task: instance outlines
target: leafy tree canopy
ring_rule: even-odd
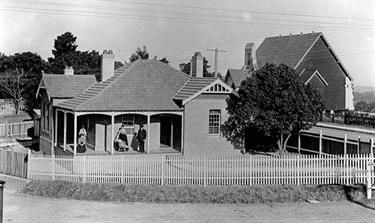
[[[52,50],[52,52],[54,56],[54,58],[57,58],[63,55],[68,54],[72,52],[75,52],[78,45],[75,44],[77,37],[74,37],[72,33],[68,32],[65,32],[65,33],[57,37],[54,41],[54,50]]]
[[[278,66],[271,64],[266,64],[241,83],[238,92],[239,97],[232,97],[227,100],[227,110],[230,116],[222,127],[223,135],[238,148],[244,142],[245,132],[246,128],[253,127],[267,136],[275,137],[278,147],[281,153],[285,151],[286,143],[291,134],[300,132],[300,130],[309,129],[319,121],[321,115],[325,108],[324,103],[319,93],[316,88],[310,85],[305,85],[300,79],[295,70],[288,66],[282,64]]]
[[[148,54],[146,46],[143,46],[142,50],[139,46],[136,50],[135,53],[134,53],[130,56],[129,61],[131,62],[135,61],[139,59],[143,59],[145,60],[149,59],[149,52]],[[165,57],[161,59],[158,61],[165,63],[165,64],[169,64],[169,62]],[[157,58],[157,56],[155,56],[154,59],[155,61]]]

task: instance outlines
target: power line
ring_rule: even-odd
[[[305,22],[312,23],[308,21],[288,21],[296,24],[271,24],[266,22],[262,22],[252,21],[250,24],[245,22],[235,21],[237,22],[226,21],[222,21],[207,19],[201,19],[189,18],[157,16],[143,15],[136,15],[113,13],[100,12],[72,10],[66,10],[58,9],[60,10],[46,9],[38,9],[18,6],[14,7],[10,6],[1,6],[4,8],[9,10],[22,11],[26,11],[42,13],[54,13],[85,16],[118,18],[120,17],[141,19],[145,20],[166,19],[172,22],[176,22],[206,24],[220,25],[243,26],[260,25],[264,27],[287,27],[296,28],[296,25],[302,25],[297,23],[303,23]],[[315,26],[321,26],[320,28],[324,29],[349,30],[372,30],[375,28],[365,27],[348,27],[347,25],[349,24],[343,24],[347,27],[337,27],[335,23],[334,26],[330,27],[327,26],[328,22],[320,24],[315,24]]]

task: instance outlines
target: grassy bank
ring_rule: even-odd
[[[28,183],[21,192],[28,194],[56,198],[61,198],[96,201],[125,202],[167,203],[215,203],[238,204],[282,202],[297,202],[309,200],[326,201],[357,200],[363,198],[364,194],[364,190],[362,186],[356,187],[351,187],[340,185],[300,186],[291,185],[285,186],[204,186],[176,186],[168,185],[164,186],[156,185],[133,185],[111,184],[80,183],[61,181],[44,181],[36,180]]]

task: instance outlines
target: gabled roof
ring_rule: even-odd
[[[256,52],[257,62],[259,67],[261,67],[268,62],[269,63],[273,63],[277,65],[283,63],[290,66],[294,68],[298,65],[301,60],[321,35],[321,33],[312,33],[308,34],[268,37],[263,41],[259,47]]]
[[[172,98],[175,94],[190,78],[189,76],[161,62],[154,60],[138,60],[115,70],[114,76],[103,82],[94,84],[77,97],[65,101],[55,106],[62,108],[75,111],[160,111],[183,110],[173,102]]]
[[[173,98],[173,100],[178,101],[182,101],[181,105],[185,105],[188,102],[192,100],[196,97],[203,93],[223,93],[228,94],[232,93],[233,89],[232,89],[220,79],[210,78],[203,78],[195,77],[191,79],[176,93],[176,94]]]
[[[259,47],[256,52],[258,67],[262,67],[264,64],[269,63],[279,64],[283,63],[296,69],[301,62],[314,45],[320,38],[324,41],[332,55],[347,77],[351,80],[354,80],[349,73],[343,65],[324,36],[321,32],[316,32],[318,33],[313,33],[292,35],[284,36],[268,37],[263,41]]]
[[[225,79],[225,83],[231,86],[233,84],[235,85],[233,86],[237,86],[241,85],[241,82],[246,79],[246,78],[251,76],[250,72],[248,70],[244,69],[228,69]],[[229,82],[233,82],[231,83]],[[231,80],[230,79],[231,77]]]
[[[40,88],[45,88],[49,97],[56,98],[71,98],[79,95],[90,86],[94,84],[96,81],[95,75],[70,75],[48,74],[42,74],[42,78],[38,90],[39,93]]]

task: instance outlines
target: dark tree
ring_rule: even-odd
[[[69,54],[70,53],[75,52],[78,45],[75,44],[77,37],[74,37],[72,33],[68,32],[65,32],[65,33],[57,37],[54,41],[54,50],[52,50],[52,52],[54,56],[54,58],[57,58],[63,55]]]
[[[301,130],[309,129],[319,121],[321,115],[325,108],[324,103],[317,89],[313,86],[304,84],[294,70],[290,67],[282,64],[278,66],[271,64],[266,64],[260,69],[254,72],[252,76],[243,81],[240,86],[238,92],[238,97],[232,97],[227,100],[227,110],[230,116],[223,126],[222,130],[227,139],[232,142],[235,147],[239,147],[244,141],[246,129],[252,127],[268,136],[277,139],[277,145],[281,154],[286,151],[286,144],[288,139],[293,133],[297,133]]]
[[[131,62],[132,62],[139,59],[149,59],[149,55],[147,51],[146,46],[143,46],[142,50],[139,46],[136,51],[136,52],[131,55],[129,59],[130,61]]]
[[[115,68],[116,69],[121,67],[125,65],[123,63],[119,61],[115,61],[114,69]]]
[[[21,70],[15,69],[17,70],[7,70],[6,72],[2,73],[1,74],[0,82],[0,86],[3,96],[5,96],[5,100],[11,102],[15,110],[16,115],[20,112],[25,100],[25,97],[28,87],[24,85],[28,84],[25,73]]]
[[[29,111],[34,108],[39,108],[39,102],[36,98],[36,93],[41,77],[42,70],[46,69],[46,63],[38,54],[30,52],[23,52],[8,56],[2,55],[0,57],[0,75],[3,80],[5,79],[9,80],[7,83],[8,86],[12,86],[19,80],[19,85],[22,89],[22,102],[26,110]],[[3,97],[11,97],[9,96],[15,93],[5,93],[3,88]],[[18,78],[13,78],[12,75],[14,75]],[[23,107],[21,106],[17,106],[18,108]],[[22,75],[19,74],[22,73]]]
[[[159,60],[159,61],[168,65],[169,63],[169,62],[165,57]]]

